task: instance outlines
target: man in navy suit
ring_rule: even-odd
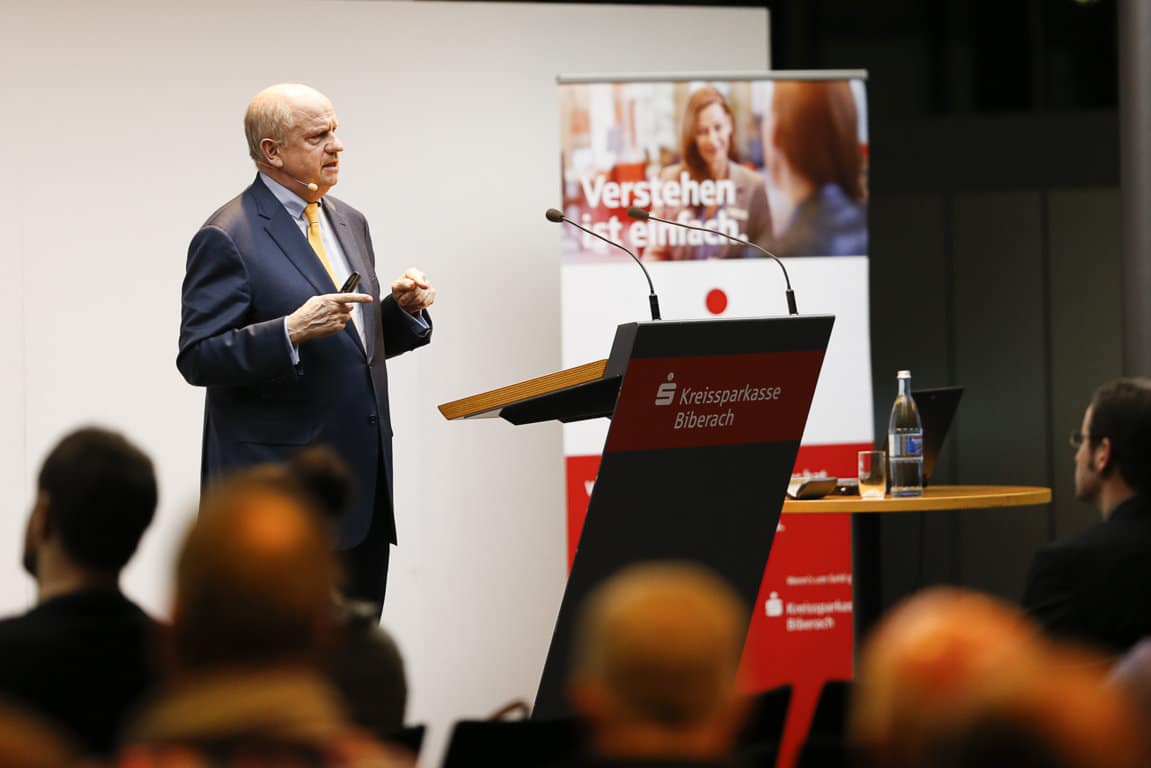
[[[435,300],[435,290],[421,270],[409,269],[381,296],[368,224],[361,213],[326,193],[337,183],[343,142],[336,136],[338,121],[330,100],[304,84],[282,84],[260,91],[248,107],[244,125],[250,154],[260,173],[249,188],[214,213],[191,240],[182,292],[182,315],[177,366],[189,384],[206,387],[202,464],[204,485],[226,472],[257,463],[283,461],[306,445],[329,445],[347,464],[356,480],[356,495],[340,525],[339,545],[345,562],[347,597],[383,606],[390,545],[396,542],[392,487],[392,436],[385,359],[431,342],[431,320],[426,310]],[[361,276],[357,292],[339,292],[353,271]]]
[[[1050,634],[1085,643],[1112,653],[1122,653],[1151,632],[1151,381],[1144,379],[1122,379],[1100,386],[1086,410],[1080,431],[1071,435],[1075,453],[1075,489],[1078,499],[1094,503],[1103,520],[1075,536],[1040,548],[1034,556],[1023,600],[1024,607]]]

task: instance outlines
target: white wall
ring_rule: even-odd
[[[407,2],[102,2],[5,0],[0,37],[0,145],[8,152],[0,203],[6,234],[0,240],[0,417],[7,428],[0,432],[0,542],[0,612],[23,609],[33,594],[17,559],[35,469],[59,434],[83,422],[100,422],[123,430],[153,454],[161,473],[162,507],[127,578],[127,590],[155,612],[165,614],[170,560],[194,504],[198,478],[202,393],[184,383],[174,365],[185,248],[200,221],[250,181],[240,121],[250,95],[273,81],[303,80],[325,91],[335,102],[347,148],[338,195],[368,213],[383,281],[412,264],[427,270],[439,288],[434,345],[392,364],[400,547],[395,551],[385,618],[409,659],[412,719],[431,722],[433,751],[452,718],[483,715],[513,697],[533,697],[565,579],[561,430],[555,425],[514,428],[502,422],[445,423],[435,404],[559,368],[559,232],[542,217],[559,191],[556,74],[603,72],[763,71],[768,63],[766,10],[742,9]]]

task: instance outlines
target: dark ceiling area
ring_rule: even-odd
[[[876,77],[907,86],[890,107],[923,114],[987,113],[1115,108],[1117,104],[1117,0],[766,0],[731,0],[713,3],[628,0],[628,5],[679,5],[725,7],[767,7],[771,14],[771,45],[773,69],[866,68]]]
[[[932,113],[1003,112],[1116,108],[1118,90],[1117,1],[1111,0],[874,0],[864,3],[847,0],[784,0],[767,4],[772,13],[772,48],[775,68],[868,66],[867,57],[888,60],[885,50],[903,51],[903,65],[919,70],[918,87],[906,95],[913,110]]]

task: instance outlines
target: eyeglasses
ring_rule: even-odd
[[[1081,431],[1075,430],[1070,433],[1069,438],[1069,443],[1071,447],[1077,451],[1080,448],[1087,438]]]

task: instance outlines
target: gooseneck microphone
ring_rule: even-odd
[[[774,260],[780,267],[784,274],[786,286],[786,299],[790,315],[798,315],[797,305],[786,268],[781,260],[774,254],[757,244],[748,240],[744,240],[719,230],[702,227],[671,220],[664,219],[653,215],[644,209],[633,206],[627,209],[628,216],[639,221],[646,221],[651,220],[673,226],[714,234],[743,245],[752,247]]]
[[[646,268],[637,256],[629,249],[565,217],[562,212],[554,208],[546,210],[546,218],[553,223],[567,223],[594,237],[627,253],[639,266],[643,272],[649,285],[649,302],[652,320],[656,321],[661,319],[658,299],[649,274]]]

